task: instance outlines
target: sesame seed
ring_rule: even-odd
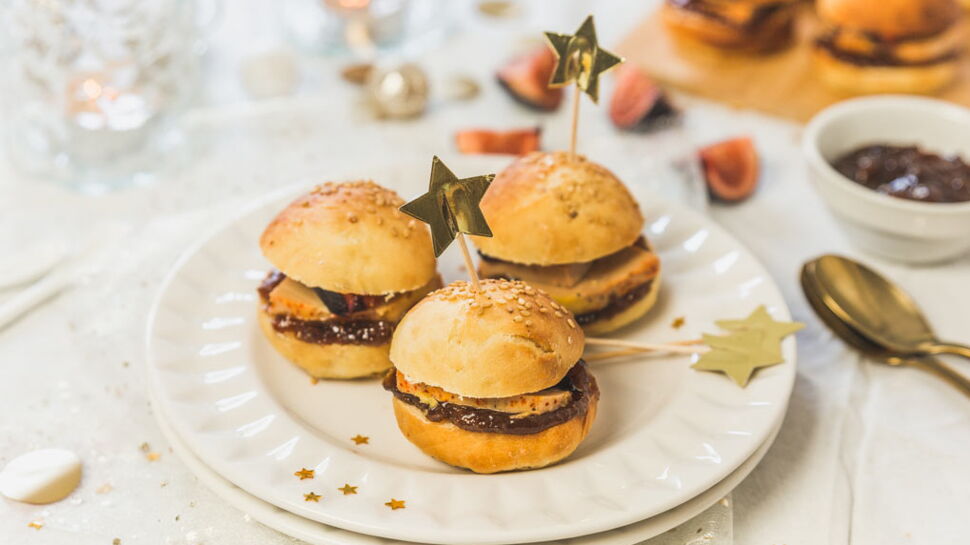
[[[522,316],[518,315],[514,316],[513,320],[518,323],[523,321],[523,320]]]
[[[575,322],[571,319],[567,319],[567,322],[571,328],[575,328],[576,326]]]
[[[562,318],[563,316],[563,314],[561,312],[557,311],[555,313],[556,318]]]

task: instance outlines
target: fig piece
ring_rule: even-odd
[[[562,100],[563,92],[562,88],[550,88],[548,84],[556,65],[556,56],[546,45],[534,51],[514,59],[499,70],[496,77],[501,86],[517,101],[530,108],[543,111],[553,111],[558,108]]]
[[[524,129],[517,129],[505,131],[499,131],[480,129],[464,130],[456,132],[456,143],[459,151],[466,154],[498,154],[523,155],[540,149],[540,127]]]
[[[707,186],[712,197],[727,202],[738,202],[747,198],[755,191],[759,180],[760,172],[759,158],[751,137],[738,137],[703,147],[698,152]]]
[[[634,64],[627,64],[620,67],[617,73],[614,91],[610,103],[609,115],[614,125],[620,129],[634,131],[647,131],[653,129],[658,121],[671,119],[677,116],[678,112],[672,105],[661,87],[643,70]]]

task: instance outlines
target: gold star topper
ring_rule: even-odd
[[[761,305],[746,318],[738,320],[722,320],[714,322],[720,327],[730,331],[762,331],[763,350],[777,358],[781,358],[781,341],[787,336],[804,328],[804,324],[797,322],[783,322],[775,321],[770,315],[764,305]]]
[[[756,369],[782,363],[784,359],[765,349],[764,333],[760,331],[735,331],[727,336],[703,335],[703,341],[711,349],[702,355],[692,368],[707,371],[717,371],[725,373],[740,386],[745,387]]]
[[[429,191],[400,207],[401,211],[428,224],[431,230],[435,256],[439,256],[455,238],[463,233],[488,237],[493,235],[479,207],[479,203],[493,178],[493,174],[460,179],[436,156],[433,156]]]
[[[598,43],[592,15],[589,15],[573,35],[550,32],[544,33],[558,60],[555,70],[548,86],[561,87],[573,82],[592,99],[594,103],[598,102],[598,80],[600,74],[623,62],[623,59],[601,48]]]

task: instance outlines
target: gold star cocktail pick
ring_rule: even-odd
[[[745,387],[756,369],[782,363],[784,360],[779,351],[776,356],[765,342],[765,335],[763,331],[753,330],[733,331],[728,336],[703,335],[704,343],[712,349],[703,354],[692,367],[699,370],[723,372],[733,379],[739,386]]]
[[[623,59],[601,48],[598,43],[592,15],[589,15],[573,35],[550,32],[545,32],[545,36],[558,59],[557,65],[548,86],[559,87],[575,83],[578,91],[574,93],[570,142],[570,153],[575,153],[579,106],[579,89],[591,97],[594,103],[598,102],[598,87],[599,75],[621,63]]]
[[[761,331],[763,335],[762,341],[764,350],[777,358],[781,358],[781,341],[787,336],[804,328],[804,324],[797,322],[778,322],[771,317],[764,305],[761,305],[746,318],[734,320],[720,320],[715,322],[719,327],[731,331]]]
[[[454,239],[458,239],[474,288],[479,290],[479,280],[464,238],[463,234],[491,237],[492,233],[479,207],[479,203],[493,178],[493,174],[460,179],[436,156],[433,157],[429,188],[428,192],[402,206],[399,210],[428,224],[431,231],[434,250],[436,257],[442,253]]]

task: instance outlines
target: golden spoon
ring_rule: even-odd
[[[889,351],[884,347],[874,343],[841,319],[827,305],[829,298],[822,288],[816,275],[816,261],[804,264],[801,274],[801,285],[809,303],[821,319],[834,333],[848,344],[874,359],[893,366],[908,365],[932,372],[970,397],[970,380],[933,356],[900,356]]]
[[[881,275],[859,263],[840,256],[826,255],[815,260],[815,274],[820,286],[830,296],[827,306],[843,321],[869,339],[895,353],[912,355],[939,354],[952,354],[970,358],[970,346],[940,341],[913,299],[901,289]]]

